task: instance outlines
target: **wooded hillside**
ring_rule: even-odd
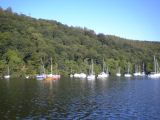
[[[102,69],[102,61],[104,57],[105,63],[109,68],[109,72],[112,74],[116,73],[119,66],[121,67],[121,73],[127,72],[128,64],[130,64],[132,73],[134,70],[134,65],[140,65],[145,64],[145,68],[147,72],[153,71],[153,56],[155,55],[160,62],[160,42],[147,42],[141,41],[129,40],[114,36],[101,34],[95,34],[95,32],[86,28],[75,27],[71,27],[52,20],[37,19],[21,14],[13,13],[11,8],[4,10],[0,8],[0,74],[3,75],[7,73],[7,66],[9,65],[11,70],[11,74],[15,76],[18,75],[23,75],[27,74],[31,75],[41,72],[41,58],[43,61],[47,72],[50,72],[50,59],[52,56],[54,67],[54,72],[58,72],[65,75],[70,73],[71,66],[73,72],[83,72],[88,73],[90,68],[90,60],[93,59],[94,63],[95,73],[98,74]],[[55,70],[57,65],[57,71]]]

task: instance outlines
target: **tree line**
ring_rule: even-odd
[[[41,65],[42,67],[41,60],[42,59],[46,69],[46,72],[50,73],[50,58],[53,57],[53,68],[55,73],[58,72],[61,74],[66,75],[70,73],[70,70],[72,66],[73,73],[78,72],[82,72],[89,73],[90,69],[91,59],[93,59],[94,63],[95,73],[97,74],[102,71],[102,61],[104,57],[106,66],[108,66],[110,74],[115,74],[120,66],[122,73],[128,72],[127,71],[129,63],[131,67],[131,72],[134,72],[134,65],[141,65],[141,69],[144,62],[145,66],[145,71],[148,73],[153,71],[153,56],[156,55],[159,62],[160,58],[160,42],[150,42],[146,41],[130,40],[110,35],[105,35],[102,33],[96,34],[94,31],[87,28],[75,27],[65,25],[53,20],[36,19],[26,15],[14,13],[10,7],[4,10],[0,7],[0,77],[7,73],[7,68],[9,65],[11,75],[15,76],[20,75],[22,76],[27,75],[34,75],[42,72]]]

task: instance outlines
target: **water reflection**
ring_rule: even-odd
[[[108,79],[97,79],[93,80],[68,78],[69,77],[63,77],[59,80],[49,81],[39,81],[32,79],[28,80],[24,79],[11,79],[8,81],[4,80],[0,80],[0,119],[63,119],[124,119],[159,119],[160,107],[160,93],[159,95],[160,87],[160,80],[149,80],[145,78],[137,78],[127,79],[122,77],[118,78],[111,75]]]

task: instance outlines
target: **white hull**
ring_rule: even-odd
[[[97,78],[101,79],[99,78],[105,78],[109,77],[109,74],[102,72],[103,73],[99,74]]]
[[[157,60],[154,55],[154,66],[155,72],[151,72],[148,76],[150,78],[160,78],[159,68]]]
[[[124,74],[124,77],[132,77],[132,75],[128,73],[129,74]]]
[[[95,75],[91,74],[87,76],[87,79],[90,80],[94,80],[95,79]]]
[[[48,74],[47,77],[48,78],[50,78],[54,76],[52,74]]]
[[[149,74],[148,77],[151,78],[160,78],[160,73],[151,73],[153,74]]]
[[[117,73],[116,76],[120,77],[122,75],[119,73]]]
[[[10,75],[5,75],[4,77],[5,79],[9,79],[10,77]]]
[[[86,78],[88,76],[86,74],[82,73],[80,75],[79,73],[79,78]]]
[[[146,75],[143,71],[140,76],[142,77],[146,76]]]
[[[29,76],[26,76],[26,79],[29,79]]]
[[[141,73],[140,72],[132,74],[136,77],[141,76],[145,76],[145,73]]]
[[[74,76],[76,78],[86,78],[88,76],[84,73],[80,73],[80,74],[75,73]]]
[[[79,78],[80,76],[80,74],[76,73],[74,75],[75,78]]]
[[[70,77],[74,77],[74,75],[72,74],[70,74]]]

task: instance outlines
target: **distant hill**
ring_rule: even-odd
[[[53,57],[54,68],[54,72],[59,72],[62,74],[69,74],[71,66],[73,72],[83,72],[88,73],[90,70],[90,60],[93,59],[94,61],[94,68],[97,75],[102,69],[102,59],[105,58],[105,64],[109,67],[109,71],[111,74],[115,74],[119,66],[120,66],[123,73],[127,71],[128,64],[130,64],[132,73],[134,70],[134,65],[140,65],[145,64],[145,70],[148,72],[153,71],[153,57],[155,54],[159,62],[160,58],[160,42],[155,42],[139,41],[129,40],[122,38],[114,36],[101,34],[95,34],[95,32],[86,28],[75,27],[71,27],[64,25],[59,22],[51,20],[38,19],[32,18],[23,14],[20,15],[16,13],[13,13],[11,8],[4,10],[0,8],[0,75],[6,74],[8,64],[11,70],[11,74],[16,75],[34,74],[42,72],[41,65],[41,60],[43,61],[47,72],[51,71],[50,70],[50,58]]]

